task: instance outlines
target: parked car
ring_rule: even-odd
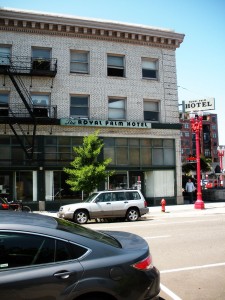
[[[30,207],[26,206],[23,205],[22,201],[13,201],[7,202],[9,201],[5,198],[1,198],[0,196],[0,210],[7,210],[11,209],[9,210],[22,211],[31,212],[31,211]]]
[[[6,199],[0,197],[0,210],[8,210],[9,209],[9,205],[7,201],[8,200],[4,200]]]
[[[223,187],[223,182],[221,182],[221,180],[214,179],[210,179],[210,181],[209,179],[205,186],[206,189],[217,188],[219,184],[219,187]]]
[[[154,299],[160,293],[160,273],[153,265],[148,243],[140,236],[124,232],[108,231],[102,232],[89,229],[77,224],[61,219],[39,214],[9,211],[0,211],[0,282],[1,300],[18,299],[31,299],[40,300],[44,299],[79,300],[139,300]]]
[[[149,212],[147,205],[147,203],[140,190],[109,190],[107,191],[102,191],[96,192],[91,195],[83,202],[65,205],[60,207],[58,214],[58,217],[73,221],[82,224],[86,223],[89,219],[96,219],[100,218],[109,219],[121,218],[126,219],[129,221],[136,221],[141,216]]]

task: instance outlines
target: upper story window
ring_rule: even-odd
[[[49,95],[45,94],[33,94],[31,95],[32,101],[34,106],[48,106],[49,104]]]
[[[184,123],[184,128],[187,129],[189,128],[189,123]]]
[[[126,119],[125,112],[125,99],[117,98],[109,98],[108,105],[108,116],[109,120],[124,120]]]
[[[49,95],[47,94],[32,94],[31,96],[34,107],[33,111],[36,117],[49,117],[49,107],[48,109],[49,103]]]
[[[157,101],[148,100],[144,100],[144,120],[147,121],[159,121],[159,102]]]
[[[158,61],[156,60],[151,59],[147,58],[142,58],[142,77],[146,79],[158,79]]]
[[[32,48],[32,58],[35,59],[50,59],[51,57],[51,49],[45,48],[38,48],[34,47],[36,48]]]
[[[11,46],[4,46],[0,45],[0,65],[10,65],[11,50]]]
[[[5,93],[1,93],[0,91],[0,116],[8,116],[9,100],[9,94],[4,92]]]
[[[89,54],[88,52],[80,51],[71,51],[70,60],[70,71],[71,73],[75,73],[88,74],[89,72]]]
[[[8,105],[9,101],[9,93],[1,92],[0,93],[0,106],[3,106]]]
[[[32,66],[34,70],[50,70],[51,60],[50,62],[51,56],[51,49],[45,48],[41,48],[33,47],[32,50]]]
[[[71,96],[70,101],[70,115],[71,117],[80,118],[88,118],[89,116],[89,96],[84,95],[73,95],[75,96]]]
[[[121,77],[125,77],[125,71],[124,60],[124,56],[108,55],[107,56],[107,76]]]

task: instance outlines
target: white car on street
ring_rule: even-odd
[[[83,202],[65,205],[60,207],[57,217],[73,221],[80,224],[85,224],[88,220],[95,219],[106,219],[110,220],[119,218],[130,221],[136,221],[140,217],[145,214],[149,213],[149,208],[147,207],[147,203],[140,190],[109,190],[103,191],[96,192],[92,194]]]

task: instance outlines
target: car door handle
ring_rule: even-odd
[[[69,278],[69,277],[71,273],[72,272],[66,271],[60,271],[56,273],[54,273],[54,277],[61,278],[61,279],[65,279]]]
[[[124,201],[124,203],[128,203],[128,201]]]
[[[110,205],[112,204],[109,202],[105,204]]]

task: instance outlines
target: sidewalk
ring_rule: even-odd
[[[184,217],[185,216],[187,217],[191,215],[192,216],[206,215],[213,214],[225,214],[225,202],[206,202],[205,204],[205,208],[203,209],[196,209],[194,208],[194,204],[186,204],[178,205],[166,206],[165,213],[161,211],[161,206],[151,207],[149,207],[149,213],[145,216],[150,217],[156,216],[161,217],[171,217],[175,215]]]
[[[175,217],[184,217],[204,215],[215,214],[225,214],[225,202],[208,202],[206,203],[205,204],[205,209],[196,209],[194,208],[194,204],[186,204],[166,206],[165,212],[161,212],[161,206],[159,206],[149,207],[149,213],[142,217],[150,218],[155,217],[161,218],[177,216]],[[34,213],[39,213],[45,215],[49,215],[55,217],[57,216],[57,212],[49,211],[34,211]]]

